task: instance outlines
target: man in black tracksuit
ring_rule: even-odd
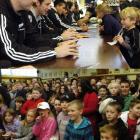
[[[55,26],[64,30],[66,29],[73,28],[73,27],[63,22],[61,18],[60,17],[63,13],[66,7],[66,4],[64,0],[58,0],[54,1],[54,8],[50,9],[48,12],[48,16],[51,21],[52,21]]]
[[[63,45],[55,48],[56,49],[53,49],[47,46],[45,47],[41,45],[37,46],[30,46],[34,48],[31,48],[26,46],[24,40],[25,42],[26,36],[26,26],[19,11],[24,10],[29,10],[33,2],[33,0],[0,0],[0,53],[0,61],[4,59],[10,61],[14,66],[20,64],[29,64],[41,61],[45,61],[45,62],[50,59],[52,59],[56,57],[64,57],[68,55],[77,55],[77,48],[76,44],[75,46],[70,45],[66,46]],[[4,65],[0,63],[0,68]],[[49,3],[51,2],[50,0]]]
[[[32,11],[22,11],[22,17],[25,22],[26,28],[26,37],[24,41],[24,44],[34,47],[35,46],[45,46],[43,47],[50,46],[48,47],[52,48],[56,47],[59,42],[63,40],[62,39],[57,32],[55,33],[49,33],[48,35],[47,30],[45,33],[45,26],[44,28],[42,27],[48,24],[43,24],[44,22],[41,16],[38,16],[37,18],[33,15]]]

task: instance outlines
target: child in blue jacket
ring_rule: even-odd
[[[90,122],[87,118],[83,117],[82,116],[83,109],[83,105],[80,100],[75,100],[71,102],[70,102],[68,106],[68,113],[71,119],[70,120],[68,124],[67,125],[65,133],[64,140],[94,140],[93,132],[91,123]]]

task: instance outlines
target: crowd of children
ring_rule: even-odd
[[[53,79],[49,81],[42,82],[34,78],[30,81],[15,81],[4,83],[0,86],[0,95],[1,99],[0,110],[0,139],[27,140],[86,140],[121,140],[124,138],[128,140],[140,140],[140,96],[139,92],[140,88],[140,80],[130,81],[126,79],[117,78],[112,80],[91,78],[92,79],[83,79],[77,76],[72,78],[57,79]],[[7,94],[7,99],[10,99],[8,103],[6,103],[3,95]]]

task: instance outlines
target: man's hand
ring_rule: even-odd
[[[56,56],[58,58],[60,58],[65,57],[71,55],[79,57],[78,56],[78,49],[77,51],[78,46],[76,45],[66,45],[68,46],[64,45],[60,45],[62,46],[59,46],[55,48]]]
[[[80,27],[83,32],[87,32],[88,31],[88,27],[84,22]]]
[[[72,30],[70,31],[71,30],[67,30],[61,34],[61,38],[62,36],[63,40],[66,40],[75,39],[75,35],[78,33]]]
[[[74,40],[72,40],[64,41],[58,44],[58,46],[65,45],[63,46],[72,45],[76,45],[77,41],[76,39]]]
[[[102,25],[103,26],[99,25],[98,29],[99,27],[99,32],[105,31],[104,30],[104,26]]]

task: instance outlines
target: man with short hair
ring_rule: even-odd
[[[66,7],[66,2],[63,0],[55,0],[54,3],[54,7],[48,11],[48,16],[51,21],[52,21],[55,26],[63,29],[63,30],[71,28],[73,28],[73,27],[69,25],[64,23],[60,17],[64,12]]]

